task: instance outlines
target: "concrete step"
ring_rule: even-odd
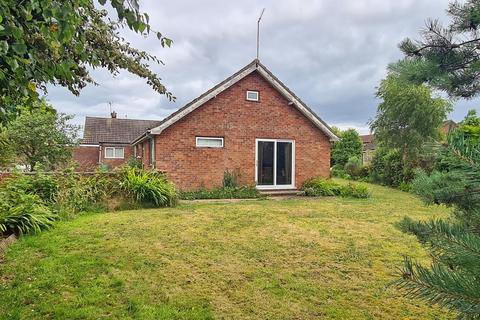
[[[271,189],[272,190],[266,189],[262,189],[264,190],[259,190],[261,194],[269,197],[272,196],[285,196],[298,195],[302,195],[303,193],[304,192],[297,189],[287,189],[283,190]]]

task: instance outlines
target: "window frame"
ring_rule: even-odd
[[[104,147],[104,158],[107,159],[124,159],[125,157],[125,147],[114,147],[110,146],[108,147]],[[116,156],[116,152],[114,151],[117,149],[121,149],[122,151],[122,156],[120,157]],[[109,149],[113,149],[113,156],[107,156],[107,150]]]
[[[255,90],[247,90],[246,93],[246,99],[247,101],[258,102],[260,101],[260,96],[259,91]],[[256,93],[257,97],[256,99],[250,99],[249,97],[249,93]]]
[[[213,137],[197,136],[195,142],[196,140],[196,148],[224,148],[224,138],[222,137]],[[199,140],[220,140],[221,142],[221,146],[211,146],[199,145]]]

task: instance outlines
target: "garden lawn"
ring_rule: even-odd
[[[84,215],[73,221],[58,223],[55,229],[38,235],[25,237],[10,247],[0,265],[0,319],[305,319],[428,319],[453,317],[438,309],[429,307],[419,301],[402,298],[388,283],[396,278],[404,255],[409,255],[428,263],[428,257],[414,237],[401,233],[393,225],[406,215],[416,220],[447,216],[448,210],[442,207],[427,207],[409,194],[383,187],[368,185],[373,194],[371,199],[314,198],[250,200],[230,203],[183,203],[176,208],[140,210],[113,213]]]

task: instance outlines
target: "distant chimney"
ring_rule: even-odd
[[[117,118],[117,113],[114,111],[112,111],[111,114],[111,118],[113,119]]]

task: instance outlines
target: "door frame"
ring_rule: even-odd
[[[255,141],[255,184],[257,189],[264,189],[268,190],[273,189],[295,189],[295,163],[296,155],[295,140],[289,139],[280,139],[260,138],[256,138]],[[258,185],[258,165],[259,167],[258,158],[258,141],[274,142],[274,159],[273,163],[274,167],[273,171],[273,175],[274,185]],[[292,143],[292,166],[291,171],[292,175],[291,179],[292,183],[289,185],[276,185],[277,173],[276,171],[277,167],[277,142],[287,142]]]

